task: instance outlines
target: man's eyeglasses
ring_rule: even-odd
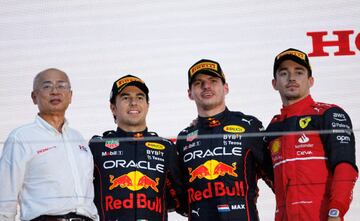
[[[54,90],[55,89],[59,92],[64,92],[69,91],[70,87],[69,83],[67,82],[60,82],[55,84],[51,83],[45,83],[40,86],[40,90],[47,92],[50,92]]]

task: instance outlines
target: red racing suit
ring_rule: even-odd
[[[262,123],[253,116],[245,115],[240,112],[232,112],[227,109],[225,111],[215,116],[207,118],[199,117],[195,126],[188,127],[179,133],[176,144],[179,154],[180,162],[183,172],[184,184],[186,185],[189,208],[189,220],[196,221],[257,221],[259,220],[256,202],[258,195],[257,181],[260,176],[264,178],[271,183],[267,176],[267,172],[261,168],[267,163],[271,166],[267,167],[270,179],[272,175],[271,159],[264,144],[261,131],[263,130]],[[264,158],[268,157],[267,162]]]
[[[99,215],[101,221],[120,221],[133,220],[162,221],[167,220],[167,210],[172,209],[179,206],[182,191],[178,160],[175,146],[171,141],[158,137],[154,132],[143,131],[135,133],[130,132],[126,132],[118,128],[117,131],[108,131],[104,133],[102,137],[98,136],[94,136],[90,141],[89,146],[93,154],[95,166],[94,173],[95,198],[94,202],[97,207]],[[169,205],[175,207],[170,209]]]
[[[280,115],[274,117],[266,130],[269,135],[266,139],[271,153],[274,172],[274,186],[277,206],[275,216],[275,221],[302,221],[306,220],[319,221],[325,221],[328,217],[329,208],[335,208],[340,210],[341,217],[345,214],[351,201],[353,187],[357,177],[357,168],[355,164],[355,141],[350,119],[346,112],[336,105],[314,102],[310,95],[300,101],[283,108]],[[335,168],[340,170],[334,175]]]

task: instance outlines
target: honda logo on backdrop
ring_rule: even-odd
[[[357,53],[351,49],[355,46],[360,51],[360,33],[356,33],[354,43],[352,39],[355,30],[338,30],[332,32],[332,35],[326,31],[314,32],[307,32],[307,36],[310,36],[312,40],[313,52],[309,53],[309,57],[322,56],[330,56],[326,49],[332,47],[338,48],[334,53],[335,56],[345,56],[354,55]],[[333,40],[326,40],[331,39]]]

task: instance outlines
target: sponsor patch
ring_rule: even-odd
[[[277,154],[278,154],[281,148],[281,142],[279,138],[275,139],[271,144],[271,149],[270,149],[272,154],[276,155]]]
[[[128,189],[133,191],[137,191],[143,188],[147,189],[149,188],[156,192],[160,192],[159,191],[157,187],[159,183],[160,178],[157,178],[153,179],[139,171],[133,171],[126,174],[120,175],[122,176],[114,177],[113,175],[109,175],[109,181],[110,183],[109,190],[112,190],[118,187],[121,188],[128,188]]]
[[[119,146],[119,140],[115,139],[113,140],[107,140],[105,143],[105,147],[112,149],[113,149]]]
[[[143,83],[144,83],[144,82],[137,78],[133,77],[126,77],[128,78],[121,79],[116,82],[117,87],[119,88],[123,86],[125,84],[136,81]]]
[[[236,162],[232,163],[231,165],[212,159],[213,160],[209,160],[193,169],[194,168],[188,168],[189,174],[189,181],[190,183],[194,181],[196,179],[202,179],[204,178],[208,180],[212,180],[216,179],[220,176],[224,176],[227,175],[235,177],[239,177],[238,176],[236,172]]]
[[[339,135],[335,138],[339,141],[340,141],[340,143],[344,144],[348,144],[351,140],[352,139],[348,136],[344,135]]]
[[[242,127],[238,125],[227,125],[225,126],[224,126],[223,130],[230,133],[241,133],[245,132],[245,128]]]
[[[287,51],[286,51],[282,53],[277,56],[277,60],[286,55],[292,55],[297,57],[303,60],[305,60],[306,57],[305,54],[302,53],[298,51],[293,50],[289,50]]]
[[[146,142],[145,145],[146,146],[152,149],[159,150],[164,150],[165,148],[165,146],[159,143],[153,142]]]
[[[102,157],[115,156],[119,155],[123,155],[123,151],[119,151],[115,150],[113,151],[103,151],[102,153]]]
[[[300,138],[298,140],[299,143],[303,144],[309,142],[310,139],[304,134],[303,133],[301,137],[300,135]]]
[[[37,151],[37,154],[41,154],[48,151],[49,150],[56,148],[56,146],[52,146],[50,147],[45,147]]]
[[[212,70],[216,72],[218,72],[218,65],[216,63],[210,62],[203,62],[191,68],[190,73],[190,77],[191,77],[197,72],[201,70],[206,69]]]
[[[199,218],[200,215],[199,214],[200,208],[195,209],[197,210],[192,209],[191,212],[192,214],[196,214]]]
[[[333,113],[333,116],[334,120],[339,121],[341,122],[346,121],[346,117],[345,114],[341,113]]]
[[[299,125],[302,129],[306,128],[311,120],[311,118],[309,115],[308,117],[304,117],[299,120]]]
[[[186,141],[190,142],[197,138],[198,136],[198,130],[196,130],[192,132],[188,134],[187,133],[186,140]]]

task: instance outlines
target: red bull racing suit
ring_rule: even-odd
[[[167,209],[176,209],[168,206],[180,207],[178,198],[181,194],[181,181],[179,177],[179,169],[175,145],[170,141],[159,137],[154,133],[146,130],[138,133],[126,132],[118,128],[117,131],[108,131],[104,133],[102,137],[98,136],[94,136],[91,140],[89,145],[93,154],[95,166],[94,172],[95,200],[101,221],[117,221],[134,220],[160,221],[167,220]],[[171,201],[173,203],[165,204],[165,201]]]
[[[355,164],[355,141],[349,116],[339,106],[322,103],[317,103],[309,96],[300,101],[283,108],[280,115],[274,116],[266,131],[271,134],[266,139],[271,153],[274,171],[274,187],[276,196],[277,208],[274,220],[281,221],[301,221],[305,220],[322,221],[327,220],[329,211],[332,207],[340,211],[341,218],[348,210],[352,195],[352,191],[357,175],[357,168]]]
[[[180,163],[183,170],[183,177],[187,192],[187,200],[189,207],[189,220],[198,221],[214,220],[219,221],[254,221],[259,220],[256,204],[258,194],[257,181],[260,176],[266,178],[266,181],[270,181],[272,169],[270,156],[266,154],[266,148],[263,142],[262,134],[259,134],[263,128],[261,122],[254,117],[242,114],[241,112],[232,112],[227,109],[225,111],[215,116],[207,118],[199,117],[196,125],[188,127],[179,133],[176,145],[179,153]],[[268,172],[261,168],[269,163]]]

